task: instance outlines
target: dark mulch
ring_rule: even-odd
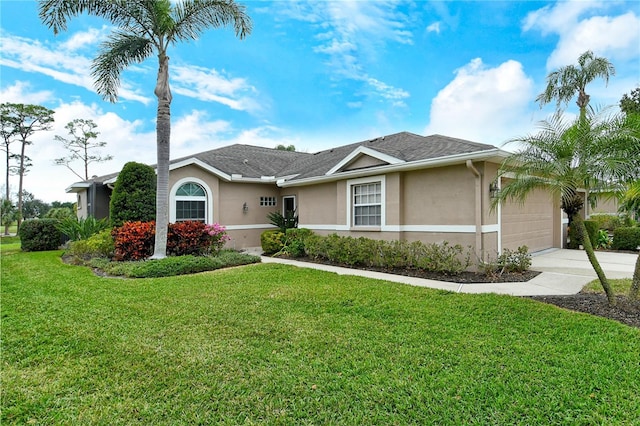
[[[550,304],[566,309],[590,314],[618,321],[631,326],[640,328],[640,300],[631,300],[624,296],[618,296],[616,306],[610,307],[605,294],[583,293],[579,293],[575,295],[557,296],[542,296],[528,297],[531,299]]]

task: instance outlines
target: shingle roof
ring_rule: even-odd
[[[194,158],[229,175],[238,174],[245,178],[259,178],[263,176],[271,176],[280,177],[296,175],[293,180],[323,176],[357,148],[363,146],[407,162],[440,158],[461,154],[486,151],[497,148],[493,146],[440,135],[422,136],[407,132],[398,133],[321,151],[314,154],[281,150],[241,144],[237,144],[219,148],[172,160],[171,165]],[[104,182],[116,176],[118,172],[91,179],[91,181]]]
[[[312,158],[302,158],[290,167],[291,174],[300,173],[294,180],[318,176],[322,176],[357,148],[363,146],[408,162],[445,157],[461,154],[491,150],[497,148],[493,146],[445,136],[440,135],[422,136],[407,132],[401,132],[395,134],[338,147],[316,153]]]

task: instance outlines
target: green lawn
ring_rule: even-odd
[[[21,253],[17,244],[2,245],[2,366],[2,424],[234,424],[526,424],[631,425],[640,422],[640,330],[608,320],[563,310],[530,300],[506,296],[457,294],[274,264],[261,264],[187,276],[140,280],[95,277],[88,268],[65,265],[59,260],[60,252]]]

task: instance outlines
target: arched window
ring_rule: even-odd
[[[181,185],[177,190],[175,194],[175,222],[192,220],[195,221],[206,222],[207,218],[207,197],[204,188],[199,184],[192,182],[188,182]]]

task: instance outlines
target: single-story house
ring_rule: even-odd
[[[479,256],[494,255],[504,249],[527,245],[532,252],[562,246],[565,237],[567,220],[560,209],[559,202],[543,192],[532,193],[524,204],[510,203],[491,209],[491,196],[505,182],[496,182],[498,168],[509,153],[493,146],[440,135],[423,136],[402,132],[313,153],[295,152],[238,144],[224,147],[173,160],[170,164],[169,201],[170,221],[199,220],[209,223],[217,222],[225,226],[231,239],[227,246],[238,249],[260,246],[260,233],[272,227],[267,218],[268,213],[295,211],[299,219],[299,227],[308,228],[320,234],[332,233],[381,239],[452,243],[473,247]],[[111,190],[117,177],[116,173],[72,184],[66,191],[78,193],[78,216],[107,217]]]

